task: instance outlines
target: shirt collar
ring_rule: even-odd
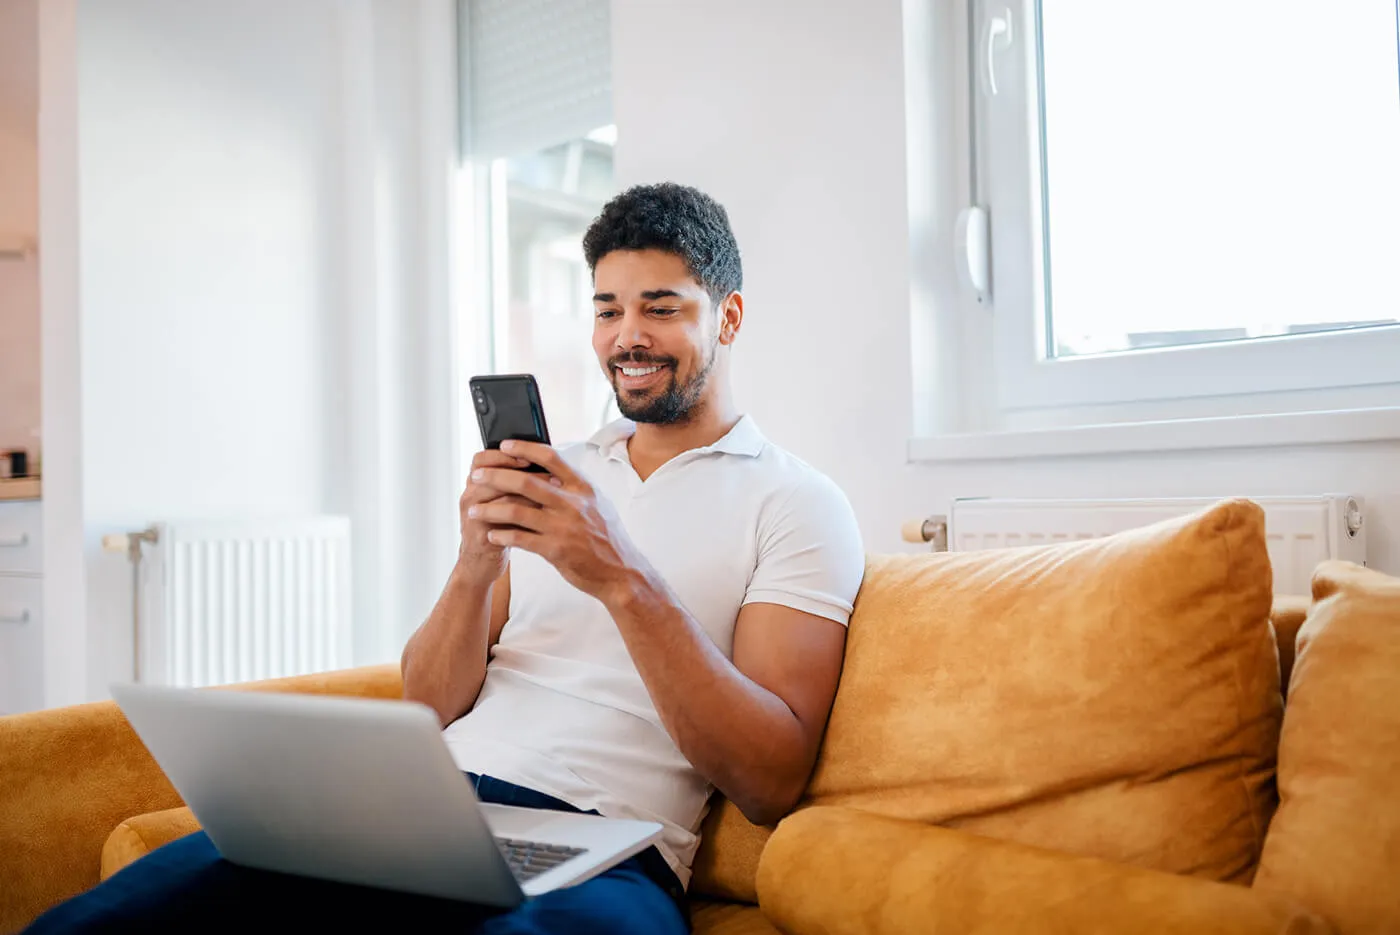
[[[750,457],[757,457],[765,446],[766,441],[751,416],[744,415],[727,434],[710,446],[710,450]]]
[[[711,445],[695,450],[700,451],[713,451],[750,457],[757,457],[767,443],[751,416],[743,415],[727,434]],[[620,418],[603,427],[588,440],[588,444],[596,448],[605,455],[618,455],[618,447],[622,446],[621,457],[626,458],[625,442],[636,432],[636,424],[625,418]]]

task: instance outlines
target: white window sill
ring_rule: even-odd
[[[935,463],[1132,453],[1295,446],[1400,439],[1400,407],[1371,408],[1091,425],[1045,429],[949,435],[911,439],[908,444],[908,461]]]

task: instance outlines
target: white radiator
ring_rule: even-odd
[[[948,549],[958,551],[1043,544],[1054,542],[1097,538],[1209,507],[1216,499],[1158,499],[1048,500],[1022,499],[957,499],[952,502],[947,531]],[[1320,561],[1339,558],[1365,565],[1366,547],[1363,498],[1346,494],[1284,497],[1249,497],[1264,509],[1267,545],[1273,570],[1275,594],[1309,595],[1311,572]]]
[[[146,544],[139,563],[135,632],[138,680],[146,683],[183,686],[204,686],[325,671],[351,666],[350,529],[348,517],[316,517],[304,519],[159,524],[138,536]]]

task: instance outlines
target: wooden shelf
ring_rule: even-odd
[[[26,477],[24,478],[0,479],[0,501],[15,500],[36,500],[41,498],[41,477]]]

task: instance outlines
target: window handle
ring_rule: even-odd
[[[955,238],[956,260],[960,280],[965,287],[971,290],[977,303],[986,305],[990,291],[990,249],[989,213],[985,207],[976,205],[962,209],[958,216],[955,225]]]
[[[998,95],[998,88],[996,72],[996,54],[1009,48],[1013,38],[1010,11],[1003,8],[999,13],[988,16],[983,27],[983,70],[988,95],[994,96]]]

